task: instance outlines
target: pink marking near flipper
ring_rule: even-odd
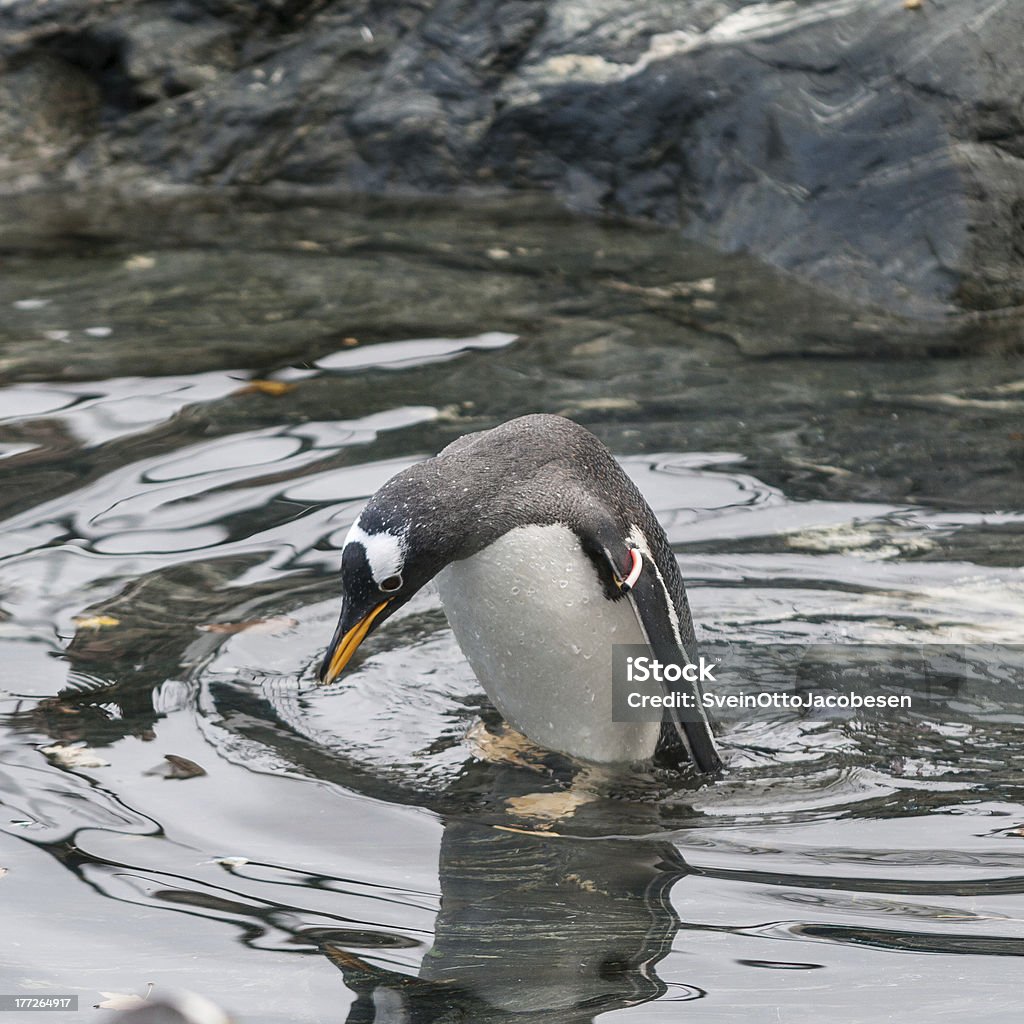
[[[623,582],[621,586],[622,591],[627,592],[632,589],[640,575],[643,565],[643,561],[640,551],[636,548],[631,548],[630,553],[632,560],[632,568],[629,574]]]

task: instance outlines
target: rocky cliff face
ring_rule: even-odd
[[[9,192],[60,181],[130,187],[156,183],[327,186],[340,190],[468,193],[525,188],[550,190],[576,208],[654,219],[727,251],[745,250],[844,296],[915,317],[1024,306],[1024,4],[1016,0],[650,0],[347,0],[8,0],[0,3],[0,187]]]

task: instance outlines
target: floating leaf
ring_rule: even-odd
[[[920,10],[923,6],[923,0],[903,0],[903,8],[906,10]]]
[[[671,282],[663,285],[649,286],[643,286],[615,279],[608,280],[604,283],[612,289],[630,294],[634,294],[656,299],[690,298],[696,293],[705,295],[715,293],[717,280],[713,277],[695,280]]]
[[[123,267],[128,270],[133,271],[152,269],[155,265],[156,261],[153,257],[139,254],[128,257],[123,263]]]
[[[523,835],[547,838],[560,838],[561,836],[557,833],[549,831],[524,829],[511,826],[498,825],[494,825],[493,828],[500,831]]]
[[[92,629],[97,630],[102,628],[117,627],[120,623],[120,619],[109,615],[100,614],[91,616],[78,616],[73,619],[76,626],[81,629]]]
[[[100,995],[105,998],[100,1002],[95,1004],[94,1008],[100,1008],[124,1011],[137,1009],[145,1005],[153,988],[153,983],[147,983],[147,991],[145,996],[140,996],[136,994],[130,994],[100,991]]]
[[[288,616],[274,616],[263,619],[256,619],[233,623],[229,622],[203,624],[196,627],[200,631],[229,635],[245,632],[251,632],[273,634],[292,628],[298,624],[297,620]]]
[[[234,392],[235,395],[256,394],[256,393],[276,397],[283,395],[291,391],[297,386],[293,383],[280,381],[256,379]]]
[[[195,762],[182,756],[173,754],[164,754],[165,762],[144,773],[148,775],[160,776],[169,779],[186,779],[207,775],[207,771]]]
[[[104,997],[99,1003],[94,1004],[94,1008],[99,1008],[124,1011],[137,1009],[145,1005],[145,1000],[137,995],[102,991],[99,993]]]
[[[57,766],[73,769],[103,767],[110,763],[86,746],[57,745],[41,748],[41,752],[47,755]]]
[[[342,339],[342,345],[345,347],[355,347],[359,345],[359,341],[354,337],[346,337]]]
[[[639,403],[632,399],[609,396],[605,397],[577,400],[558,411],[560,415],[570,416],[575,413],[591,411],[603,412],[612,411],[636,411],[641,408]]]

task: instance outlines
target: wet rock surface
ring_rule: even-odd
[[[441,4],[296,2],[33,0],[4,7],[0,178],[7,192],[61,182],[125,188],[173,184],[472,194],[517,189],[546,189],[582,211],[624,214],[682,227],[688,236],[728,252],[744,250],[852,301],[916,317],[940,317],[953,309],[1003,310],[1024,304],[1024,63],[1020,59],[1024,7],[1006,0],[929,0],[913,11],[892,0],[626,2],[622,0],[450,0]]]

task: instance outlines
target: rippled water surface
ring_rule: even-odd
[[[180,222],[120,214],[87,231],[60,209],[7,253],[0,283],[2,532],[0,562],[0,886],[5,908],[4,992],[77,994],[89,1020],[102,992],[145,992],[148,983],[203,992],[244,1021],[589,1021],[600,1015],[638,1021],[1018,1021],[1024,933],[1024,682],[1018,677],[913,714],[811,721],[794,712],[731,713],[722,724],[727,772],[712,783],[640,773],[594,781],[555,761],[500,753],[478,722],[499,729],[429,590],[368,641],[358,669],[330,688],[314,686],[314,671],[337,617],[339,544],[363,502],[388,476],[461,434],[528,411],[565,412],[612,446],[662,519],[681,564],[704,641],[1019,644],[1024,616],[1023,360],[993,351],[971,357],[829,307],[744,264],[680,248],[673,236],[631,227],[578,223],[545,210],[308,209],[189,210]]]

